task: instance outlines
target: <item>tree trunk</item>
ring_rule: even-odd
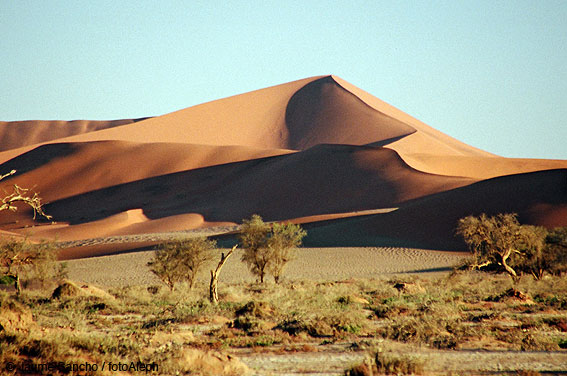
[[[19,274],[15,274],[17,275],[13,275],[13,276],[15,279],[14,285],[16,289],[16,293],[18,296],[20,295],[22,290],[21,288],[21,284]]]
[[[505,269],[511,276],[514,281],[518,278],[517,274],[514,269],[507,264],[507,261],[511,254],[512,254],[512,250],[510,249],[508,249],[504,255],[502,257],[502,265]]]
[[[216,273],[211,269],[210,272],[211,277],[210,284],[210,294],[209,298],[210,302],[216,304],[218,301],[217,284],[218,286],[218,274]],[[222,254],[221,263],[224,256],[224,254]]]
[[[210,286],[210,302],[216,304],[218,301],[218,295],[217,291],[218,281],[218,276],[223,266],[226,261],[237,247],[236,244],[226,255],[222,253],[220,261],[215,270],[210,270],[211,277]]]

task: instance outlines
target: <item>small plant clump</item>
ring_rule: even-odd
[[[377,351],[373,356],[361,364],[355,366],[345,371],[345,376],[354,376],[383,375],[422,375],[424,371],[424,366],[423,362],[412,357]]]

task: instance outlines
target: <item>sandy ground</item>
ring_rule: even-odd
[[[468,255],[466,253],[400,248],[383,248],[369,247],[367,248],[302,248],[297,251],[297,258],[289,263],[284,276],[288,280],[344,280],[352,278],[371,278],[389,274],[414,273],[433,275],[449,271],[451,267]],[[152,259],[154,251],[137,252],[67,261],[70,280],[93,284],[103,287],[113,287],[143,284],[157,284],[161,282],[147,269],[147,263]],[[225,283],[252,282],[256,280],[240,260],[239,250],[226,262],[219,279]],[[209,276],[206,272],[200,276],[203,281]]]
[[[559,352],[533,352],[499,351],[492,352],[483,350],[459,351],[429,349],[405,344],[394,343],[390,341],[383,341],[382,344],[390,348],[393,354],[419,359],[427,365],[426,375],[523,375],[517,370],[536,370],[548,375],[565,375],[564,366],[567,360],[567,354]],[[295,376],[299,375],[320,376],[333,376],[344,375],[344,370],[350,366],[362,363],[368,355],[364,352],[348,350],[350,343],[332,345],[321,351],[289,354],[276,354],[255,353],[248,349],[241,349],[235,352],[238,357],[253,370],[252,376]]]

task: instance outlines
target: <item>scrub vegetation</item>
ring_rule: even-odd
[[[231,355],[245,349],[263,352],[289,353],[321,351],[338,344],[350,344],[351,349],[367,351],[373,359],[370,366],[380,370],[391,369],[426,370],[435,366],[418,359],[393,359],[389,353],[376,354],[384,343],[400,343],[456,351],[471,349],[527,351],[567,351],[567,280],[556,276],[547,276],[539,281],[527,276],[514,283],[504,275],[489,275],[476,271],[458,271],[445,277],[422,279],[410,276],[369,280],[283,282],[279,284],[246,283],[224,286],[217,305],[209,301],[204,281],[192,289],[187,283],[181,283],[173,291],[164,286],[133,286],[105,291],[68,282],[53,295],[50,290],[24,290],[19,296],[6,292],[0,294],[0,362],[30,362],[38,364],[48,361],[74,362],[87,359],[92,362],[125,361],[159,365],[159,374],[246,374],[246,366]]]

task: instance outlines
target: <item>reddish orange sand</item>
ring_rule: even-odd
[[[567,161],[502,158],[467,145],[436,130],[335,76],[309,78],[203,104],[153,118],[110,121],[42,121],[0,122],[0,172],[18,171],[15,175],[0,182],[0,188],[7,192],[12,184],[34,188],[47,204],[45,210],[54,217],[55,224],[33,222],[26,207],[15,213],[2,213],[0,230],[67,241],[110,236],[143,234],[232,225],[257,212],[269,221],[286,220],[307,224],[308,236],[305,241],[310,246],[395,246],[455,250],[463,250],[463,244],[453,236],[456,221],[463,216],[483,213],[518,212],[521,222],[551,227],[567,225]],[[107,250],[97,248],[93,255],[113,252],[110,245]],[[88,252],[76,250],[76,257],[89,256]]]

